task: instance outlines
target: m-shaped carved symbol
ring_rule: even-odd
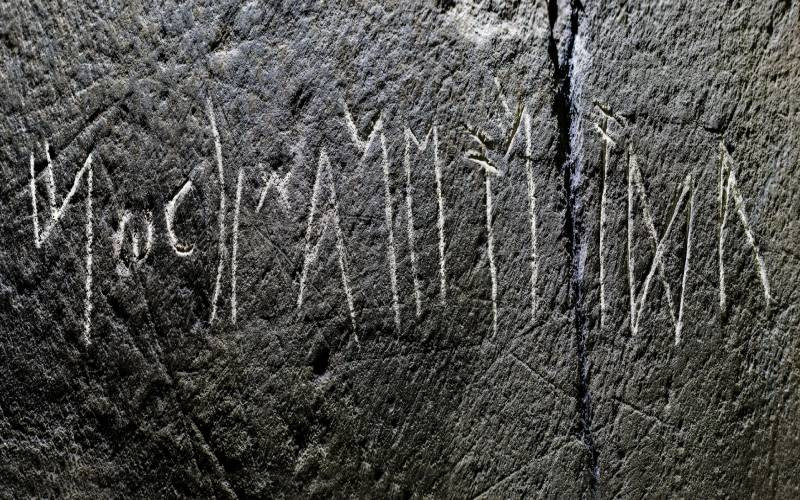
[[[394,234],[394,217],[392,205],[390,178],[390,164],[383,124],[383,116],[379,116],[366,140],[362,140],[359,136],[357,128],[346,103],[342,98],[341,103],[345,120],[345,124],[352,140],[357,149],[362,152],[361,163],[367,160],[372,143],[378,138],[380,143],[384,186],[384,214],[387,231],[387,259],[389,267],[390,285],[392,293],[392,304],[396,331],[399,335],[401,328],[401,321],[397,277],[397,264]]]

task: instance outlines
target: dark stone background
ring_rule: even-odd
[[[787,0],[765,2],[391,1],[61,2],[0,0],[0,493],[5,497],[422,497],[636,497],[647,496],[796,498],[800,493],[799,320],[800,171],[800,4]],[[677,308],[685,259],[688,210],[675,204],[686,174],[694,181],[694,214],[682,338],[677,346],[666,291],[656,274],[635,336],[630,324],[627,240],[631,233],[636,290],[641,289],[656,250],[637,197],[628,223],[628,172],[631,152],[637,156],[655,228],[662,235],[674,210],[680,215],[664,241],[664,275]],[[45,140],[53,160],[58,206],[88,154],[93,154],[93,267],[91,344],[84,343],[86,179],[41,249],[34,246],[28,156],[35,153],[40,225],[47,221]],[[354,302],[355,328],[343,292],[333,229],[327,232],[310,275],[304,306],[296,307],[311,197],[321,150],[330,156]],[[438,132],[446,221],[447,298],[440,302],[436,191],[432,148],[411,155],[416,242],[423,308],[415,313],[405,202],[404,129],[421,139],[434,124]],[[720,145],[731,159],[749,223],[766,264],[772,299],[766,302],[750,244],[731,198],[724,239],[727,307],[719,305]],[[395,327],[388,259],[381,148],[377,137],[363,161],[347,130],[343,101],[364,140],[381,116],[389,161],[401,328]],[[493,335],[484,172],[466,157],[475,147],[469,129],[485,139],[484,155],[503,175],[492,177],[492,225],[497,278],[498,332]],[[149,210],[155,228],[153,249],[142,262],[131,262],[130,239],[117,259],[110,243],[125,209],[139,231]],[[537,307],[531,309],[527,160],[536,178]],[[218,251],[220,188],[206,100],[213,103],[225,170],[225,251]],[[175,216],[175,233],[195,251],[186,259],[175,254],[167,237],[164,207],[190,178],[194,184]],[[232,323],[230,263],[237,175],[243,175],[238,244],[237,321]],[[291,174],[286,208],[272,189],[257,213],[263,173]],[[524,133],[505,151],[523,109],[530,115],[532,156],[526,159]],[[217,321],[209,321],[219,258],[225,262]],[[600,258],[605,264],[606,315],[600,325]],[[607,191],[604,251],[599,248],[601,194]],[[595,124],[606,126],[615,143],[606,154]]]

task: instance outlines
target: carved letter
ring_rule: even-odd
[[[173,228],[175,214],[178,208],[185,196],[192,188],[192,181],[188,180],[180,190],[176,194],[165,207],[165,215],[167,234],[172,247],[178,256],[185,257],[192,255],[194,248],[190,245],[180,244]]]
[[[309,213],[305,240],[304,259],[300,282],[300,288],[297,303],[298,308],[302,307],[310,266],[316,262],[326,233],[330,225],[334,227],[338,256],[338,263],[340,268],[342,284],[345,294],[350,317],[354,330],[357,329],[352,294],[349,283],[346,251],[344,239],[339,223],[338,204],[329,160],[324,148],[320,153]],[[323,189],[327,190],[328,196],[327,202],[328,206],[318,224],[314,224],[317,214],[320,210],[320,193]],[[314,231],[318,226],[320,230],[316,243],[312,245],[312,239]]]
[[[384,196],[385,220],[388,236],[387,257],[390,275],[390,282],[392,293],[392,302],[396,329],[399,334],[401,328],[399,298],[397,288],[397,270],[393,225],[393,214],[389,173],[389,162],[385,136],[383,132],[382,117],[376,122],[366,141],[360,139],[354,122],[345,102],[342,102],[346,125],[353,141],[356,146],[362,153],[362,162],[366,159],[373,141],[378,134],[381,146],[384,186]]]
[[[492,321],[492,328],[493,336],[497,335],[497,293],[498,289],[497,282],[497,273],[494,255],[494,241],[492,223],[492,216],[493,210],[492,197],[491,176],[494,175],[500,176],[501,174],[490,162],[486,156],[485,145],[477,136],[473,136],[483,150],[480,152],[473,150],[467,151],[467,160],[476,164],[484,170],[485,178],[486,214],[487,248],[487,255],[489,264],[491,283],[491,293],[493,320]]]
[[[600,328],[604,328],[607,304],[605,289],[606,276],[605,273],[605,241],[606,207],[608,176],[608,171],[610,160],[610,151],[617,143],[610,137],[608,129],[609,120],[617,121],[612,115],[606,112],[599,106],[597,106],[603,116],[599,125],[595,123],[594,128],[601,136],[603,140],[601,180],[601,192],[599,226],[599,271],[600,293]]]
[[[72,186],[64,198],[60,208],[56,208],[56,198],[53,168],[49,152],[49,144],[45,142],[45,151],[47,159],[46,175],[47,179],[47,193],[50,206],[50,219],[41,232],[39,226],[37,192],[33,152],[30,156],[30,191],[31,191],[35,247],[39,248],[49,237],[53,230],[66,212],[72,199],[76,193],[82,178],[86,174],[87,184],[86,213],[86,257],[85,261],[86,267],[84,314],[84,334],[83,339],[87,346],[90,342],[92,303],[91,299],[92,293],[93,243],[93,213],[92,209],[93,185],[92,154],[88,155],[82,167],[75,176]]]
[[[237,303],[236,290],[237,278],[238,244],[239,219],[243,179],[243,171],[240,167],[238,173],[234,213],[232,250],[231,265],[231,322],[235,324],[237,315]]]
[[[220,135],[217,128],[212,103],[210,97],[207,100],[207,112],[210,122],[214,139],[216,161],[218,170],[218,179],[220,198],[218,216],[218,255],[219,259],[218,264],[214,290],[212,300],[212,310],[210,320],[212,323],[217,317],[217,307],[218,299],[221,289],[221,281],[224,268],[224,259],[226,255],[225,239],[226,229],[225,225],[226,207],[226,198],[224,182],[224,171],[222,159],[222,155]]]
[[[638,333],[639,324],[653,277],[657,270],[666,296],[670,314],[675,328],[675,344],[680,344],[683,322],[683,306],[688,274],[694,211],[694,183],[691,173],[684,178],[678,200],[674,208],[664,233],[659,237],[653,219],[636,157],[629,146],[628,179],[628,256],[630,303],[630,326],[632,335]],[[689,217],[686,239],[686,254],[684,265],[679,309],[676,315],[671,289],[664,270],[663,257],[668,236],[688,195],[689,197],[688,209]],[[637,297],[633,275],[634,259],[632,252],[633,241],[632,230],[634,220],[632,211],[634,187],[642,204],[642,213],[655,247],[653,259],[640,293]]]
[[[438,132],[435,124],[428,132],[421,143],[407,126],[404,133],[405,139],[404,165],[406,177],[406,200],[408,235],[416,309],[416,315],[421,316],[421,291],[419,282],[416,252],[414,223],[413,218],[413,203],[411,177],[411,143],[415,145],[418,152],[426,151],[431,135],[433,135],[434,168],[437,190],[438,216],[437,221],[439,246],[440,299],[443,305],[446,297],[446,284],[444,242],[444,205],[442,195],[441,167],[438,160]]]
[[[732,195],[738,216],[743,226],[747,240],[753,250],[756,268],[759,275],[765,300],[768,306],[771,299],[770,288],[767,273],[766,265],[744,210],[744,200],[738,188],[732,159],[722,143],[720,142],[719,147],[720,151],[719,188],[718,195],[720,216],[719,239],[718,243],[720,311],[724,314],[726,307],[725,282],[725,274],[723,258],[724,252],[724,237],[728,211],[729,200]]]
[[[525,149],[525,168],[527,180],[528,206],[528,214],[531,237],[530,260],[530,270],[531,282],[530,286],[531,298],[531,314],[535,314],[537,307],[537,296],[536,289],[538,278],[538,246],[536,204],[536,185],[533,168],[532,157],[532,147],[531,118],[526,106],[520,103],[513,114],[501,87],[499,80],[495,77],[495,82],[500,97],[501,103],[507,117],[513,120],[510,127],[505,143],[505,160],[509,159],[518,135],[524,131]]]

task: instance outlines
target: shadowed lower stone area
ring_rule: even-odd
[[[800,495],[800,294],[800,5],[796,2],[619,2],[500,0],[74,2],[0,1],[0,497],[267,498],[661,497],[796,498]]]

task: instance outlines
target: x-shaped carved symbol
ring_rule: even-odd
[[[629,204],[628,208],[629,226],[629,245],[628,249],[629,265],[629,280],[631,296],[631,330],[635,335],[638,331],[641,315],[653,279],[657,271],[666,294],[671,318],[676,330],[676,343],[679,342],[682,325],[683,302],[688,264],[689,250],[691,231],[691,215],[689,228],[687,232],[687,251],[683,277],[679,310],[676,315],[675,307],[669,282],[667,281],[663,257],[668,239],[678,215],[687,197],[691,191],[690,206],[690,212],[693,208],[694,188],[691,174],[687,174],[683,181],[679,197],[663,234],[659,236],[655,225],[636,156],[630,152],[629,157],[628,188]],[[634,186],[637,194],[642,204],[642,212],[645,224],[655,245],[654,256],[640,292],[637,297],[633,278],[633,258],[631,254],[631,243],[630,228],[632,224],[632,202]]]

